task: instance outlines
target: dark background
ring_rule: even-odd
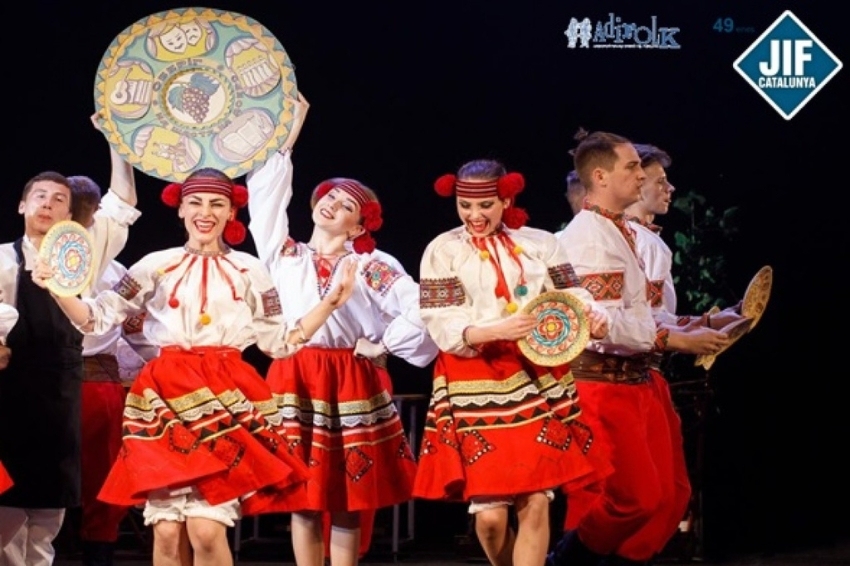
[[[720,358],[711,370],[702,479],[707,552],[718,554],[740,551],[770,551],[830,542],[850,532],[846,461],[846,298],[848,151],[846,127],[847,72],[845,68],[790,121],[786,121],[733,70],[732,63],[784,10],[789,9],[844,63],[849,59],[846,20],[820,2],[619,2],[438,0],[426,2],[232,2],[207,2],[208,7],[236,11],[258,20],[280,40],[295,65],[298,86],[312,105],[294,155],[296,195],[290,209],[293,237],[310,237],[309,192],[318,181],[338,175],[358,178],[378,190],[386,211],[384,228],[376,234],[379,247],[397,256],[415,277],[421,252],[432,237],[458,223],[452,202],[438,198],[431,188],[434,179],[474,157],[495,157],[526,176],[527,188],[517,201],[530,212],[530,225],[555,231],[569,216],[562,179],[571,167],[572,136],[579,127],[611,131],[665,148],[674,156],[669,178],[680,189],[701,192],[718,207],[740,206],[739,233],[726,249],[727,304],[738,301],[755,270],[767,264],[774,266],[773,295],[758,328]],[[25,181],[44,169],[91,176],[105,188],[109,181],[108,143],[91,125],[95,71],[106,49],[120,30],[155,12],[187,6],[168,2],[55,2],[29,0],[6,14],[3,37],[6,178],[0,241],[9,241],[21,234],[22,224],[15,211]],[[642,25],[656,14],[660,26],[679,27],[680,50],[570,50],[563,34],[571,17],[604,20],[609,12]],[[184,234],[174,212],[158,202],[163,181],[137,173],[141,216],[120,259],[129,265],[151,250],[180,244]],[[392,362],[397,392],[429,392],[428,371]],[[711,28],[717,19],[729,17],[744,30],[721,34]],[[660,221],[671,230],[686,221],[675,210]]]

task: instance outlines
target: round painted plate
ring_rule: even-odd
[[[88,284],[92,276],[93,246],[88,230],[78,223],[70,220],[57,222],[47,233],[42,240],[39,250],[40,255],[55,271],[54,276],[46,282],[49,290],[56,295],[65,297],[79,295]]]
[[[727,350],[752,328],[753,321],[748,318],[743,318],[727,324],[721,331],[727,334],[730,338],[730,342],[723,348],[715,354],[703,355],[696,356],[695,366],[701,366],[706,370],[710,369],[718,356]]]
[[[773,271],[771,266],[763,266],[755,275],[749,283],[742,301],[741,310],[742,315],[752,319],[750,330],[755,327],[765,311],[771,293],[773,277]]]
[[[567,363],[583,351],[590,337],[589,323],[585,314],[583,302],[568,292],[552,291],[541,294],[524,307],[523,312],[537,317],[537,327],[525,338],[518,340],[518,347],[529,360],[541,366],[555,366]]]
[[[96,109],[101,129],[112,147],[136,168],[152,176],[171,181],[183,181],[192,170],[203,167],[214,167],[234,178],[245,174],[262,163],[287,140],[292,128],[297,88],[293,65],[281,44],[267,29],[251,18],[232,12],[196,7],[159,12],[140,20],[120,33],[109,46],[97,70],[94,92]]]

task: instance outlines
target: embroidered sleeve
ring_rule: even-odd
[[[664,280],[654,280],[652,281],[647,281],[647,293],[649,302],[652,307],[660,307],[663,303],[663,298]]]
[[[119,282],[114,285],[112,290],[124,299],[128,301],[132,301],[132,299],[136,297],[141,289],[141,284],[137,281],[128,273],[126,273]]]
[[[293,238],[287,238],[282,247],[280,253],[281,256],[286,257],[297,257],[301,256],[303,252],[302,252],[301,248]]]
[[[146,311],[138,314],[130,316],[123,321],[122,326],[122,330],[125,335],[134,335],[142,332],[144,322],[146,315]]]
[[[385,262],[377,259],[372,259],[366,265],[362,272],[367,285],[373,290],[384,296],[398,279],[404,275],[400,272]]]
[[[621,300],[624,283],[624,274],[620,271],[614,272],[590,273],[579,277],[579,285],[589,291],[595,300],[599,301],[612,300]]]
[[[670,330],[666,328],[659,328],[656,335],[653,351],[662,352],[666,350],[667,346],[669,340]]]
[[[266,317],[278,316],[282,314],[281,304],[278,292],[274,287],[260,294],[262,303],[263,315]]]
[[[550,276],[553,282],[555,289],[564,289],[581,285],[573,267],[569,262],[557,265],[548,268]]]
[[[466,300],[464,289],[460,281],[456,276],[451,278],[435,279],[424,279],[420,281],[420,308],[435,308],[453,306],[460,306],[464,304]]]

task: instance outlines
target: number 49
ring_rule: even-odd
[[[718,18],[712,27],[712,29],[720,33],[731,33],[734,29],[734,20],[729,17],[724,18]]]

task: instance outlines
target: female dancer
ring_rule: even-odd
[[[129,391],[124,409],[124,435],[121,451],[99,495],[101,500],[120,505],[145,504],[145,523],[154,525],[154,565],[187,564],[186,535],[196,564],[232,565],[225,529],[241,515],[269,511],[275,500],[303,488],[308,472],[303,462],[293,454],[281,426],[281,418],[268,386],[252,366],[243,360],[240,352],[253,343],[272,357],[292,355],[300,346],[301,335],[317,332],[329,315],[350,297],[355,264],[341,266],[337,285],[301,317],[297,326],[288,325],[282,316],[278,294],[266,270],[255,257],[228,247],[244,240],[245,228],[236,218],[237,209],[247,203],[247,191],[218,170],[207,168],[192,173],[184,183],[172,183],[163,190],[163,202],[177,208],[189,238],[184,246],[151,253],[135,264],[115,287],[85,301],[74,297],[54,297],[73,324],[86,333],[101,334],[122,323],[130,315],[145,311],[144,333],[160,350],[160,355],[145,366]],[[53,271],[42,262],[32,276],[41,287]]]
[[[608,475],[608,467],[592,457],[591,431],[579,421],[580,408],[569,366],[541,367],[524,358],[515,341],[531,334],[537,318],[520,310],[544,290],[567,289],[586,304],[593,338],[607,335],[608,314],[595,306],[589,293],[580,287],[553,234],[524,226],[527,215],[513,200],[525,185],[520,173],[508,173],[499,161],[481,159],[467,162],[456,173],[442,176],[434,185],[440,196],[454,196],[462,225],[436,237],[425,249],[421,264],[421,316],[441,350],[435,366],[433,389],[422,442],[414,495],[420,498],[469,501],[481,545],[493,565],[540,566],[544,561],[549,541],[549,503],[558,487],[583,485]],[[508,510],[514,504],[519,527],[515,534],[508,526]]]
[[[381,207],[374,192],[355,179],[333,178],[317,185],[312,215],[313,229],[308,242],[298,242],[290,238],[286,208],[291,198],[292,166],[288,149],[273,156],[249,178],[251,229],[260,257],[271,271],[282,300],[284,314],[291,325],[322,298],[338,276],[340,263],[351,257],[358,265],[352,296],[317,332],[305,331],[302,337],[306,345],[292,357],[273,361],[266,376],[281,408],[288,436],[309,466],[310,475],[305,498],[292,497],[280,510],[293,512],[291,530],[296,561],[299,566],[322,566],[324,554],[322,513],[331,513],[330,558],[333,566],[352,566],[358,562],[361,513],[410,500],[416,464],[392,399],[371,359],[386,352],[421,367],[432,361],[437,351],[418,315],[419,285],[410,277],[377,256],[371,232],[381,227]],[[302,98],[300,116],[303,121],[306,103]]]

